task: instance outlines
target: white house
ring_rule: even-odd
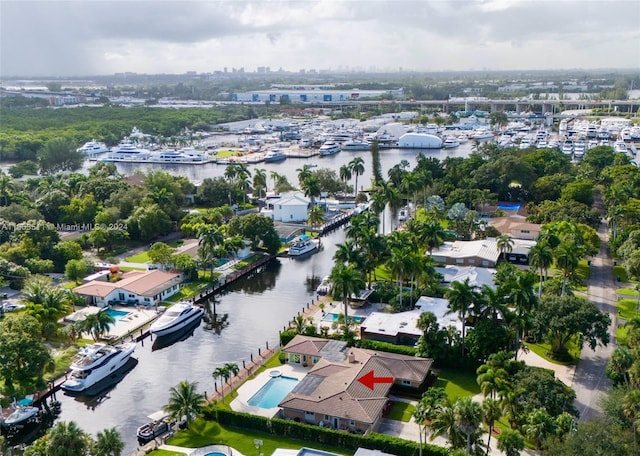
[[[87,298],[89,303],[101,307],[105,307],[113,302],[128,303],[139,305],[152,306],[171,296],[179,291],[179,284],[183,281],[180,273],[167,272],[159,270],[149,271],[131,271],[124,274],[121,280],[114,282],[104,282],[97,279],[74,288],[73,291]]]
[[[273,221],[288,222],[306,222],[308,218],[308,209],[311,201],[300,190],[283,194],[278,199],[269,200],[268,202],[273,208],[272,215]]]
[[[462,331],[462,321],[458,318],[457,313],[448,313],[449,311],[448,305],[449,301],[447,299],[424,296],[419,298],[414,307],[421,312],[431,312],[436,316],[438,324],[442,329],[450,326],[455,328],[459,331]]]

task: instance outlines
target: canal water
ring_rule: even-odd
[[[241,367],[243,359],[246,363],[268,344],[272,347],[278,344],[278,331],[283,329],[291,319],[316,297],[315,290],[322,278],[330,273],[337,244],[344,241],[344,230],[340,229],[322,238],[323,248],[316,254],[301,260],[277,259],[270,263],[260,272],[237,281],[215,299],[219,324],[213,329],[203,321],[186,339],[158,349],[150,338],[138,343],[134,356],[137,361],[129,372],[112,388],[94,398],[66,396],[61,390],[56,396],[62,403],[60,420],[76,422],[81,428],[95,436],[98,431],[113,427],[117,428],[126,443],[124,455],[129,455],[138,448],[136,428],[148,421],[147,416],[161,409],[167,403],[169,388],[184,380],[198,383],[199,392],[214,392],[213,370],[227,363],[235,363]],[[358,180],[365,188],[371,181],[371,159],[369,151],[359,152],[343,152],[330,157],[303,159],[288,159],[281,163],[252,165],[287,176],[290,183],[297,185],[297,169],[306,163],[317,164],[317,168],[329,168],[337,171],[356,156],[361,156],[365,163],[365,173]],[[118,170],[124,174],[131,174],[137,169],[144,171],[161,169],[196,180],[223,175],[225,167],[213,164],[196,166],[182,165],[148,165],[117,163]],[[408,160],[411,169],[415,165],[418,152],[413,150],[381,149],[381,166],[384,172],[402,160]],[[456,149],[447,150],[421,151],[426,155],[442,159],[447,156],[468,156],[472,145],[467,143]]]

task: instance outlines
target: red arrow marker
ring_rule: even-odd
[[[359,382],[373,391],[376,383],[380,383],[382,384],[395,382],[393,377],[375,377],[373,369],[358,379]]]

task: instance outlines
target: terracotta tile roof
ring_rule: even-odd
[[[121,280],[113,283],[109,282],[95,281],[89,282],[73,289],[74,292],[84,295],[89,296],[105,297],[114,290],[119,289],[142,296],[153,296],[173,285],[181,282],[180,273],[173,273],[157,270],[151,271],[131,271],[124,274]]]
[[[429,359],[419,358],[404,355],[347,347],[341,360],[320,359],[300,382],[283,400],[279,406],[369,423],[373,423],[380,415],[387,401],[387,397],[392,383],[375,383],[373,391],[357,380],[372,370],[376,377],[390,377],[410,380],[420,384],[430,371],[433,361]],[[282,350],[289,353],[307,354],[309,356],[318,356],[331,340],[322,339],[298,335]]]

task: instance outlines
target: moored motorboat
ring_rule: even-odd
[[[442,148],[449,149],[459,147],[460,144],[459,139],[453,136],[447,136],[444,140],[442,144]]]
[[[148,417],[151,421],[137,428],[136,434],[139,442],[144,444],[153,440],[158,437],[160,437],[168,432],[171,428],[173,422],[165,412],[161,411],[153,414]]]
[[[272,148],[266,153],[264,157],[264,161],[268,163],[271,162],[278,162],[286,159],[288,157],[287,156],[281,149],[277,148]]]
[[[319,295],[326,295],[330,293],[332,288],[331,282],[329,276],[325,276],[322,280],[321,282],[316,289],[316,293]]]
[[[336,154],[340,152],[341,151],[341,147],[339,143],[332,141],[327,141],[321,146],[319,151],[321,156],[328,156]]]
[[[313,239],[307,235],[300,235],[293,240],[289,248],[289,255],[293,257],[300,256],[313,251],[317,249],[319,245],[318,241]]]
[[[110,150],[104,142],[99,142],[94,139],[84,144],[84,145],[77,149],[77,152],[81,152],[88,156],[93,156],[109,152]]]
[[[40,409],[33,406],[17,406],[13,412],[2,422],[2,427],[5,429],[14,429],[21,428],[28,424],[33,423],[38,421],[40,417]]]
[[[135,349],[135,342],[131,342],[114,346],[101,343],[97,343],[81,348],[78,354],[70,366],[71,374],[67,380],[61,384],[61,388],[66,391],[78,393],[87,389],[119,369],[129,360]]]
[[[360,151],[369,150],[371,146],[369,142],[358,140],[351,140],[344,142],[342,145],[342,150],[349,151]]]
[[[197,320],[201,319],[204,311],[201,307],[196,306],[189,302],[183,301],[173,305],[166,310],[159,319],[154,322],[150,327],[150,333],[157,336],[165,336],[181,329]]]

